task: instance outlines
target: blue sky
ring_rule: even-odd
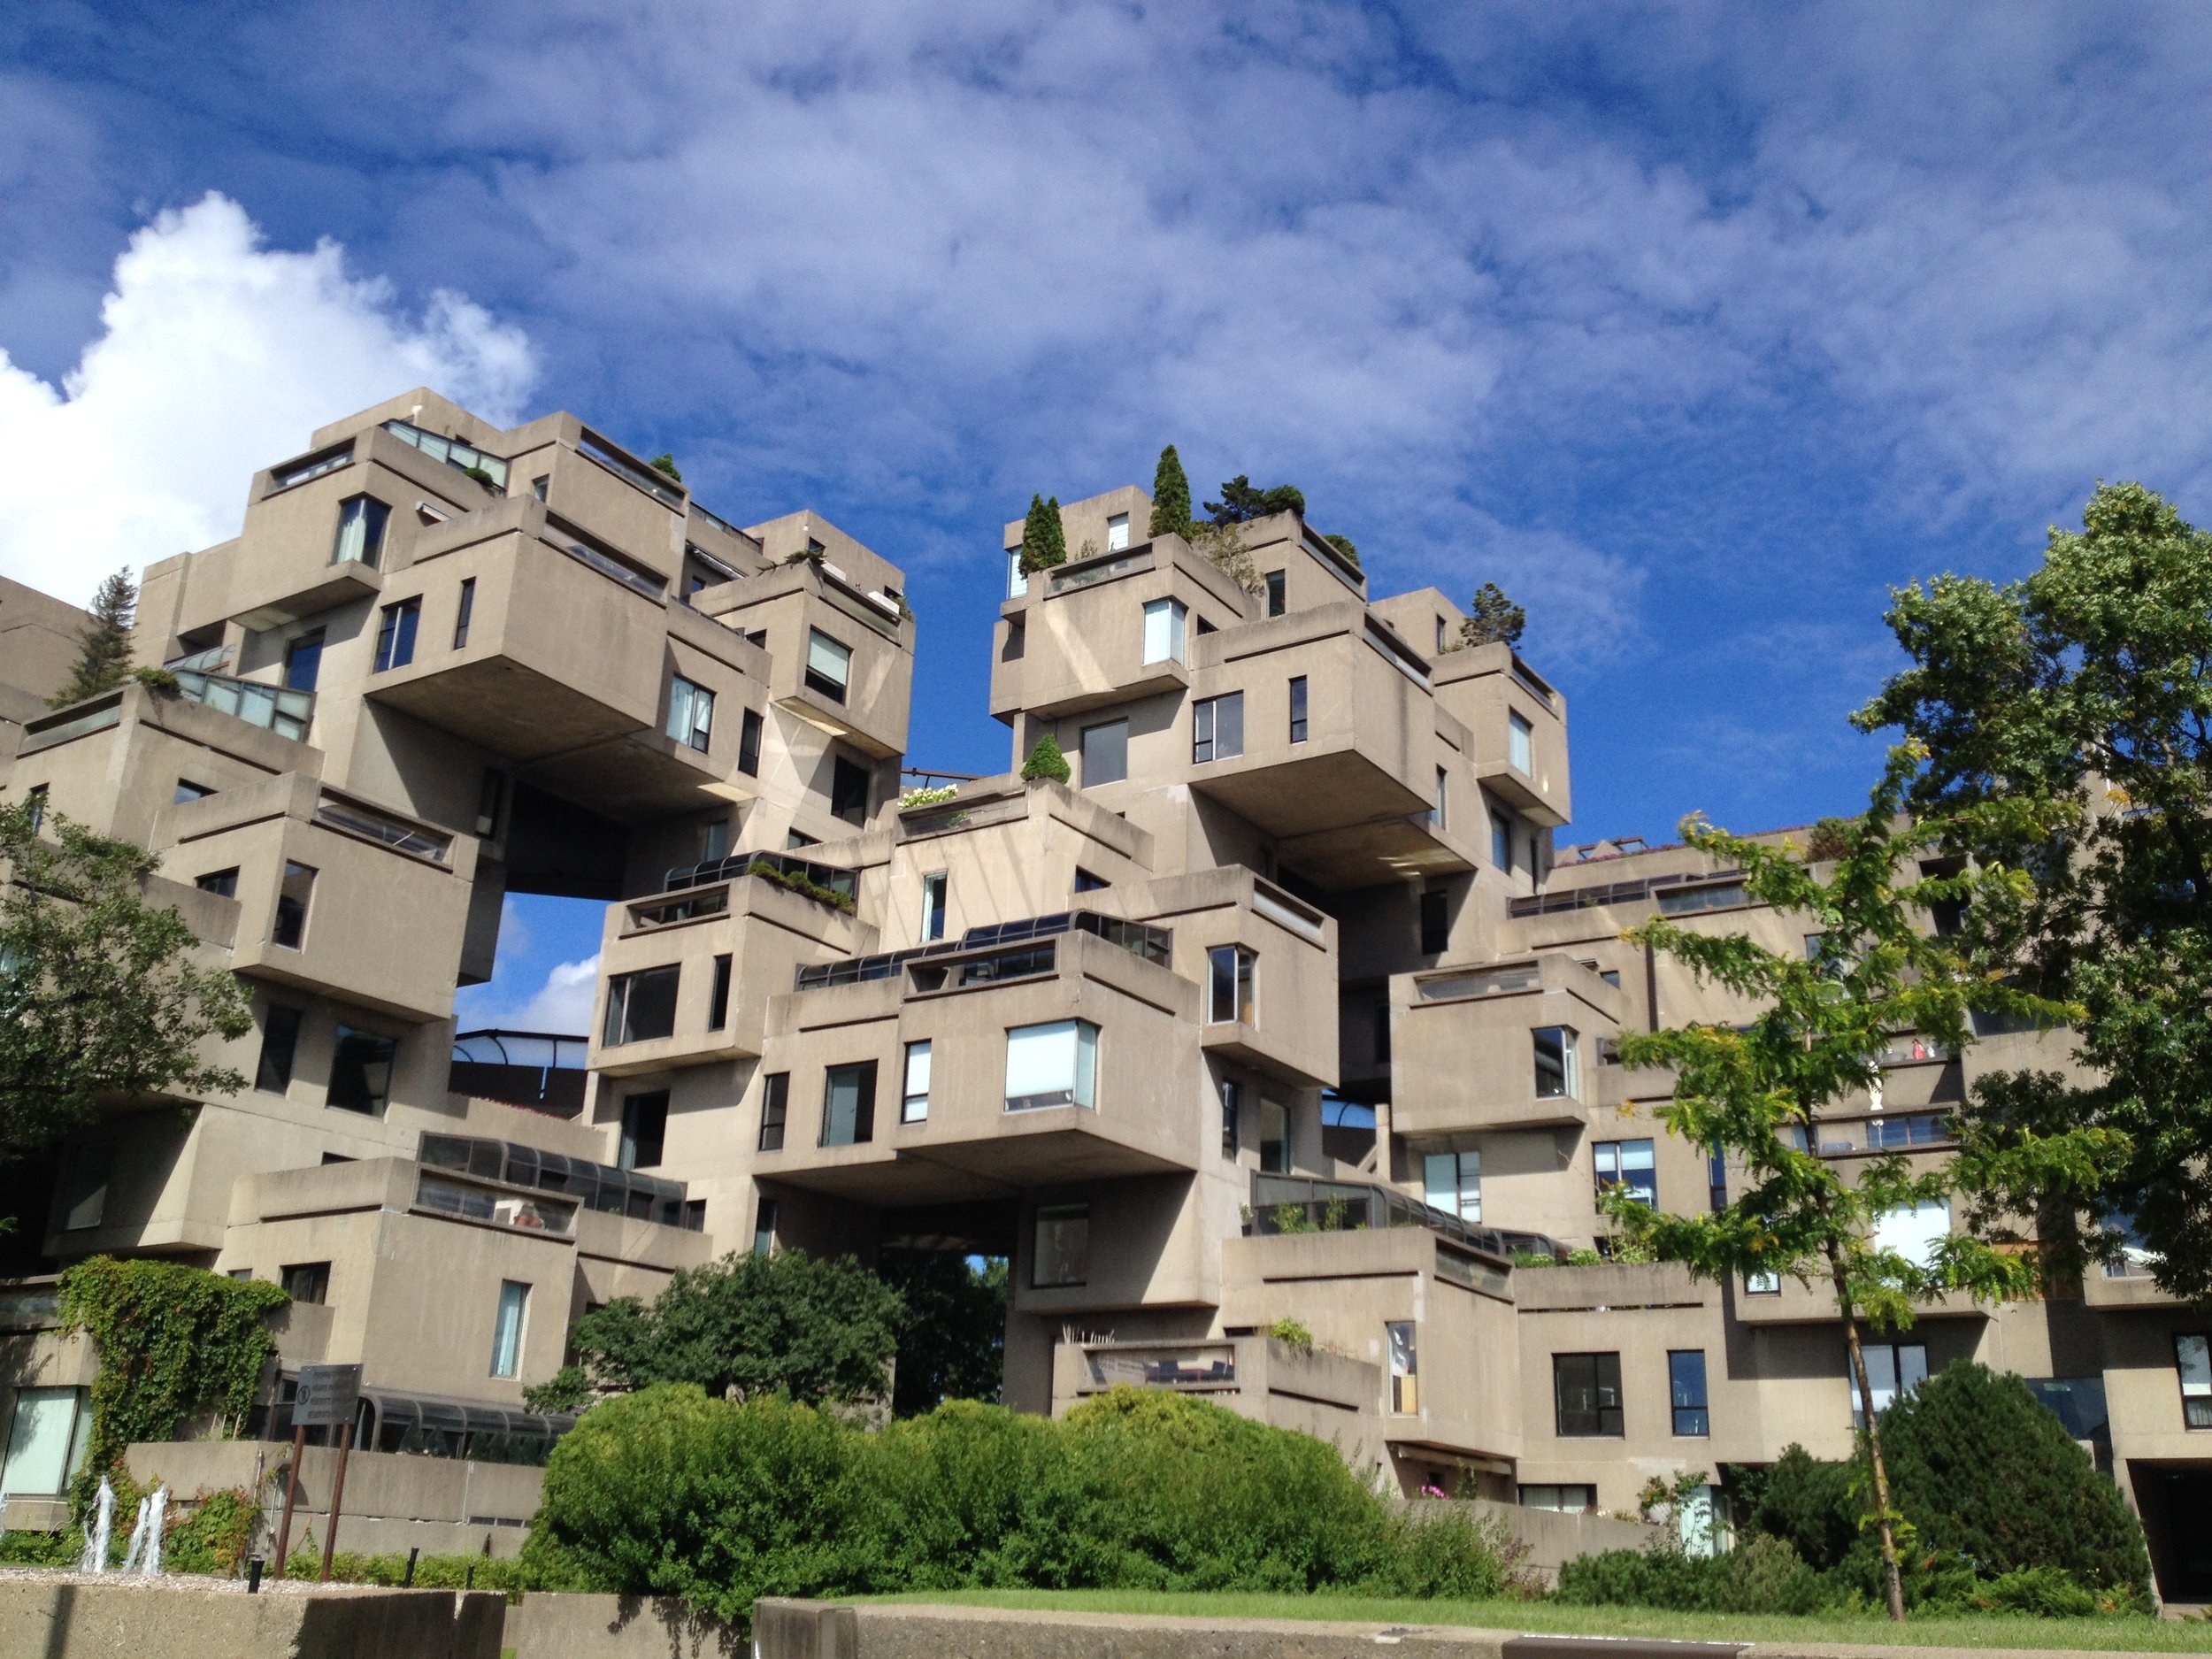
[[[1236,472],[1303,488],[1315,523],[1358,541],[1379,589],[1500,582],[1531,611],[1526,651],[1570,695],[1578,837],[1665,833],[1694,807],[1736,827],[1799,822],[1859,803],[1877,756],[1843,721],[1895,660],[1878,617],[1889,586],[1943,569],[2016,575],[2100,478],[2139,477],[2202,517],[2212,477],[2212,265],[2202,257],[2212,176],[2200,128],[2212,65],[2212,12],[2200,6],[1048,4],[494,4],[72,6],[0,11],[0,572],[81,595],[105,571],[227,533],[250,468],[294,449],[316,421],[426,378],[501,416],[570,406],[646,453],[672,449],[707,503],[741,523],[810,504],[907,567],[922,629],[911,755],[919,764],[996,770],[1007,739],[981,711],[1001,524],[1041,490],[1068,499],[1148,476],[1160,444],[1177,442],[1201,488]],[[547,906],[502,980],[533,987],[592,949],[595,931]],[[104,480],[88,531],[83,480]]]

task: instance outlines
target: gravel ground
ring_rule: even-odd
[[[94,1585],[134,1588],[182,1589],[243,1594],[247,1590],[246,1579],[183,1574],[89,1573],[74,1571],[0,1567],[0,1580],[27,1580],[65,1585]],[[294,1595],[374,1591],[384,1587],[380,1586],[293,1579],[280,1580],[265,1576],[258,1594]]]

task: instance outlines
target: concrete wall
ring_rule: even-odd
[[[267,1585],[260,1594],[169,1584],[70,1582],[48,1573],[0,1576],[0,1652],[48,1659],[109,1659],[117,1655],[159,1655],[159,1659],[500,1659],[503,1596],[489,1593]]]

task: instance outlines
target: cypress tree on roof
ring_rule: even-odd
[[[1149,535],[1173,534],[1187,537],[1192,524],[1192,499],[1189,483],[1174,445],[1171,444],[1163,449],[1156,465],[1152,492],[1154,503],[1148,529]]]
[[[81,654],[69,681],[48,702],[50,707],[62,708],[120,686],[129,673],[130,636],[138,592],[128,566],[103,580],[93,602],[90,620],[80,632]]]
[[[1066,560],[1065,537],[1057,497],[1043,498],[1033,495],[1023,533],[1019,565],[1024,575],[1064,564]]]

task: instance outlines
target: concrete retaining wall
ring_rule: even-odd
[[[680,1599],[534,1592],[506,1609],[504,1644],[519,1659],[743,1659],[751,1650],[733,1628],[707,1616],[692,1613]]]
[[[143,1655],[145,1659],[500,1659],[503,1598],[497,1594],[267,1586],[262,1594],[156,1582],[93,1583],[55,1575],[0,1575],[0,1654],[46,1659],[111,1659],[119,1655]]]
[[[1488,1500],[1471,1500],[1479,1513],[1502,1517],[1530,1550],[1523,1566],[1539,1571],[1548,1583],[1555,1582],[1560,1565],[1583,1555],[1617,1549],[1645,1549],[1660,1529],[1642,1522],[1539,1509]]]

